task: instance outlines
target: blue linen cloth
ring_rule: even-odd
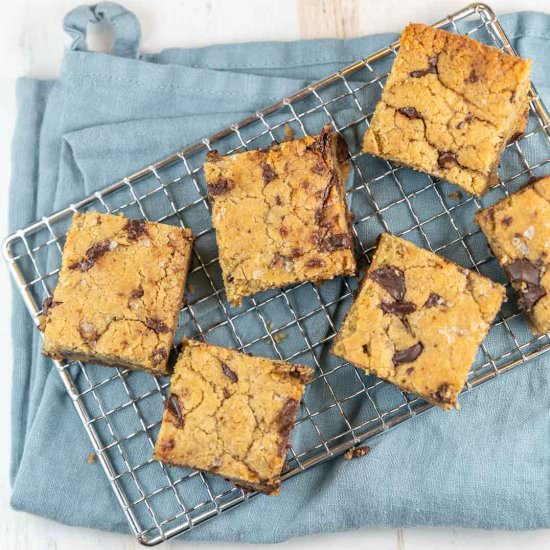
[[[171,49],[152,55],[138,56],[139,25],[133,14],[114,4],[104,3],[92,8],[77,8],[65,19],[65,28],[75,39],[64,59],[60,78],[56,82],[23,78],[17,82],[18,117],[13,143],[13,169],[10,199],[10,227],[14,230],[230,123],[386,45],[397,35],[387,34],[348,40],[245,44],[192,49]],[[189,533],[188,539],[260,542],[276,542],[300,535],[373,526],[401,527],[421,525],[519,529],[550,527],[550,371],[547,358],[540,358],[503,376],[463,397],[463,410],[445,413],[435,410],[409,421],[374,441],[369,458],[348,462],[337,459],[287,481],[280,497],[259,497]],[[14,295],[12,328],[15,363],[13,368],[11,506],[68,524],[127,532],[127,524],[99,463],[87,464],[86,457],[92,448],[56,371],[40,353],[40,341],[19,297]],[[500,18],[519,55],[534,59],[533,79],[544,100],[550,104],[550,16],[522,12]],[[86,21],[103,17],[111,19],[116,35],[112,55],[85,52]]]

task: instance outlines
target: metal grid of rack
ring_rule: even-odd
[[[357,282],[349,277],[317,286],[307,283],[254,296],[235,309],[225,301],[201,165],[207,151],[214,148],[223,153],[262,147],[283,138],[287,125],[298,135],[315,134],[328,122],[349,142],[353,176],[348,183],[348,198],[355,220],[353,225],[363,265],[367,263],[378,234],[387,230],[494,278],[503,278],[478,229],[472,223],[473,213],[548,171],[550,159],[549,118],[534,89],[526,135],[506,148],[500,172],[501,181],[481,199],[464,195],[445,182],[360,153],[359,140],[369,122],[398,48],[398,42],[210,137],[137,172],[9,236],[4,243],[4,255],[31,316],[37,325],[43,301],[55,288],[65,234],[74,211],[97,210],[191,227],[197,237],[189,279],[188,300],[180,315],[178,333],[258,354],[315,366],[316,375],[307,392],[293,434],[284,474],[284,480],[328,459],[430,408],[424,401],[364,373],[326,352],[351,299]],[[152,461],[151,456],[169,380],[74,362],[54,362],[136,538],[149,546],[185,532],[253,497],[221,479],[197,471],[174,468]],[[498,316],[472,367],[465,391],[550,349],[549,335],[534,337],[511,299]],[[512,47],[494,14],[486,5],[474,4],[434,25],[455,32],[463,33],[512,53]]]

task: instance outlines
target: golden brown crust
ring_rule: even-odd
[[[160,374],[167,373],[167,361],[183,296],[193,239],[191,231],[163,224],[130,220],[120,216],[92,212],[75,214],[65,244],[59,281],[52,298],[45,304],[44,323],[44,353],[54,358],[75,359],[109,365],[148,370]]]
[[[445,409],[458,406],[457,397],[463,386],[479,345],[486,334],[505,296],[504,287],[446,260],[403,239],[384,233],[381,237],[372,262],[362,282],[362,287],[341,328],[335,339],[332,352],[361,368],[406,390],[417,393],[428,401]]]
[[[345,142],[327,126],[319,136],[286,141],[263,151],[258,150],[222,157],[214,153],[209,155],[204,167],[210,197],[213,203],[213,222],[216,232],[226,295],[233,304],[239,304],[243,297],[265,290],[305,281],[321,281],[345,274],[355,274],[356,268],[353,247],[353,236],[349,226],[345,197],[345,182],[349,169]]]
[[[419,24],[410,24],[405,29],[400,40],[400,49],[369,128],[364,137],[363,150],[381,157],[399,162],[455,183],[474,195],[482,195],[497,179],[496,168],[502,151],[508,141],[524,130],[528,108],[528,97],[530,62],[515,56],[507,55],[496,48],[484,45],[468,37],[447,32]]]
[[[259,357],[252,357],[237,351],[185,339],[171,382],[170,395],[164,412],[162,425],[155,447],[154,458],[170,464],[195,468],[225,477],[242,486],[270,494],[278,494],[281,470],[283,466],[291,430],[306,384],[311,378],[312,369]]]
[[[518,295],[520,307],[526,312],[535,331],[540,334],[550,331],[550,176],[525,187],[494,205],[477,213],[475,219],[488,239],[491,249],[506,273]]]

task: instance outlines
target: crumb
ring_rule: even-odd
[[[276,342],[280,342],[286,338],[287,336],[286,334],[281,332],[274,335],[274,338]]]
[[[96,462],[97,458],[95,454],[96,453],[90,452],[87,457],[87,462],[90,464],[92,464]]]
[[[188,291],[189,293],[193,293],[194,291],[194,286],[192,284],[188,284]]]
[[[285,135],[284,140],[287,141],[292,140],[294,136],[294,131],[290,125],[289,124],[285,124],[284,129],[284,133]]]
[[[463,196],[461,192],[459,191],[455,191],[451,193],[448,196],[450,199],[458,201],[458,200],[462,199]]]
[[[366,445],[361,447],[352,447],[345,452],[343,456],[345,460],[350,460],[365,456],[370,452],[370,447]]]

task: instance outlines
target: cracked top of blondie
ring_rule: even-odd
[[[461,267],[429,251],[422,249],[403,239],[384,233],[381,237],[372,262],[361,284],[361,288],[335,340],[332,352],[361,368],[406,390],[417,393],[428,401],[446,409],[458,406],[457,397],[463,386],[479,345],[485,336],[505,296],[504,287],[476,273]]]
[[[363,150],[445,179],[460,186],[474,195],[482,195],[497,179],[496,171],[501,153],[507,142],[517,137],[524,129],[528,107],[530,61],[506,54],[496,48],[482,44],[468,37],[440,30],[421,24],[408,24],[401,37],[399,51],[370,125],[364,137]]]
[[[176,365],[159,435],[155,447],[154,458],[171,464],[196,468],[228,478],[243,487],[271,494],[279,493],[280,476],[296,415],[306,384],[311,378],[312,369],[266,358],[249,356],[238,351],[184,339],[183,348]]]
[[[128,219],[122,216],[91,212],[75,214],[65,243],[59,280],[51,299],[45,302],[43,315],[44,353],[55,358],[73,359],[144,370],[164,374],[180,308],[191,254],[193,238],[190,230],[163,224]]]
[[[227,298],[234,304],[239,304],[243,297],[265,290],[303,281],[320,281],[344,274],[355,274],[356,266],[353,250],[353,241],[345,199],[345,182],[349,169],[345,141],[326,126],[319,136],[285,141],[266,150],[256,150],[222,157],[212,152],[204,166],[209,195],[213,203],[212,213]]]

